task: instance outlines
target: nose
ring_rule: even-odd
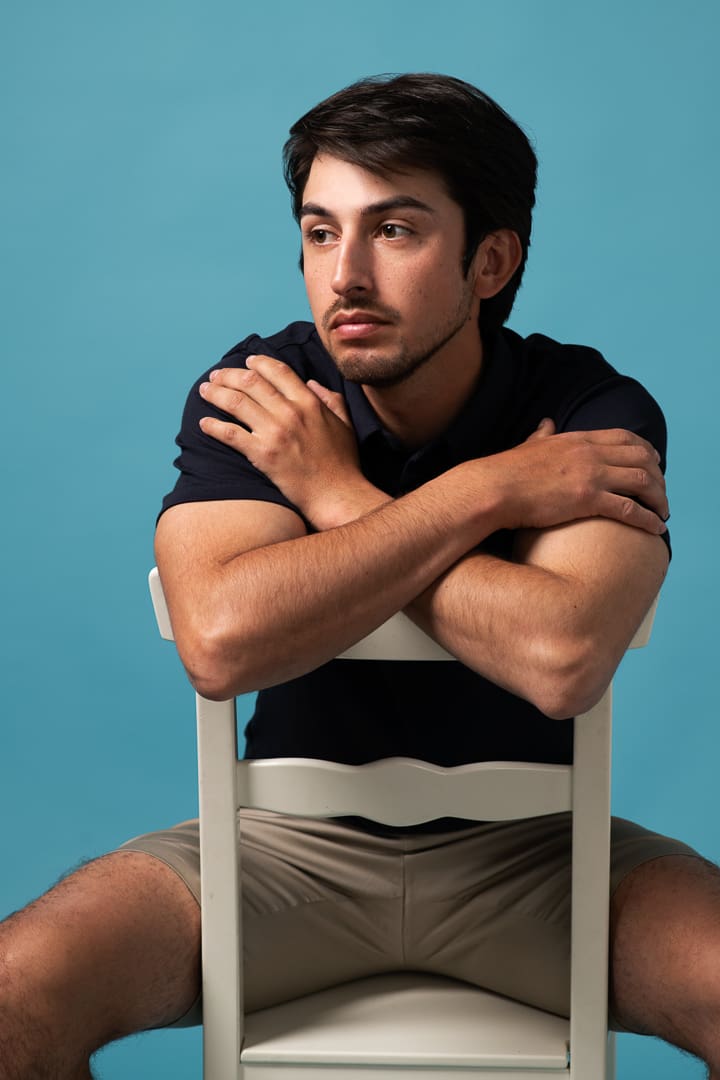
[[[371,291],[373,286],[372,261],[371,254],[367,247],[360,238],[345,235],[338,245],[333,275],[331,284],[334,291],[340,296],[349,294],[359,290],[364,291]]]

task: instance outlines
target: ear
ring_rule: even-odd
[[[499,229],[487,235],[479,246],[471,265],[470,272],[475,295],[480,299],[488,299],[496,295],[508,282],[521,262],[522,256],[522,247],[517,233],[509,229]]]

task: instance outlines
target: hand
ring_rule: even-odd
[[[657,451],[644,438],[622,429],[556,433],[552,420],[543,420],[536,431],[523,443],[511,450],[483,460],[486,465],[497,468],[496,480],[499,485],[505,527],[544,528],[574,520],[597,516],[620,521],[654,534],[665,533],[669,509]]]
[[[246,368],[230,368],[213,371],[209,381],[200,386],[201,396],[244,426],[207,416],[200,421],[201,429],[208,435],[244,454],[252,464],[266,475],[319,531],[354,519],[386,501],[387,497],[368,482],[360,470],[356,439],[343,397],[312,380],[305,384],[294,371],[281,361],[267,356],[249,356]]]

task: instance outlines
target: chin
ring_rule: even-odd
[[[352,382],[380,388],[395,385],[405,380],[414,370],[416,366],[365,356],[363,357],[333,357],[336,366],[345,379]]]
[[[330,352],[331,357],[342,376],[348,381],[380,389],[400,385],[411,377],[433,354],[423,353],[416,355],[410,355],[405,352],[393,355],[371,354],[364,352],[357,352],[340,356]]]

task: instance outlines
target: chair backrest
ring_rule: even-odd
[[[197,706],[203,944],[203,977],[206,1078],[223,1075],[228,1060],[239,1061],[243,1031],[239,865],[235,813],[239,805],[307,816],[356,815],[395,825],[409,825],[446,816],[480,820],[507,820],[571,810],[573,814],[571,1009],[572,1077],[584,1080],[604,1080],[607,1038],[607,980],[610,818],[611,690],[609,686],[599,703],[575,721],[575,745],[573,766],[517,762],[482,762],[448,769],[400,757],[354,767],[302,758],[237,761],[235,701],[213,702],[196,695]],[[446,661],[455,659],[400,612],[340,656],[345,660],[364,659]],[[173,641],[172,628],[157,569],[152,570],[148,581],[161,636]],[[629,647],[641,647],[648,642],[655,609],[654,603]]]

